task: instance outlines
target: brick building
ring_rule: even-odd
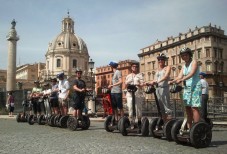
[[[102,93],[101,92],[102,87],[106,86],[107,87],[110,83],[111,85],[113,73],[111,67],[108,65],[105,66],[97,67],[96,70],[96,74],[95,72],[96,78],[96,92],[98,96]],[[131,73],[131,62],[136,60],[123,60],[118,62],[118,70],[120,70],[122,74],[122,82],[123,80],[122,89],[124,90],[126,88],[124,84],[126,76],[130,73]],[[123,96],[124,98],[124,95]]]

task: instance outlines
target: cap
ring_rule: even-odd
[[[43,87],[44,86],[49,86],[49,83],[44,83]]]
[[[158,60],[165,60],[169,58],[167,57],[165,57],[167,56],[163,53],[160,53],[157,57]]]
[[[34,83],[40,83],[40,81],[39,80],[35,80]]]
[[[78,73],[76,72],[81,72],[83,71],[79,68],[77,68],[75,72]]]
[[[118,63],[114,61],[111,61],[109,64],[111,67],[116,68],[118,67]]]
[[[62,73],[57,74],[57,78],[63,78],[64,76],[64,72],[60,72]]]
[[[202,72],[200,72],[199,75],[206,76],[206,73]]]
[[[51,81],[53,82],[57,82],[57,79],[56,78],[52,78]]]

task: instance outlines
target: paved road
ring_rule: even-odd
[[[116,132],[110,133],[106,132],[103,128],[103,122],[92,121],[89,130],[83,131],[75,131],[73,132],[67,129],[63,129],[54,127],[38,125],[37,124],[31,125],[24,123],[18,123],[13,119],[4,119],[0,118],[0,154],[21,154],[32,153],[37,154],[41,153],[46,154],[60,154],[85,153],[89,154],[92,153],[96,154],[105,153],[113,154],[111,153],[126,154],[136,154],[140,153],[145,154],[149,154],[156,153],[154,154],[167,153],[169,154],[174,153],[182,153],[187,154],[192,153],[196,154],[203,153],[209,154],[210,153],[226,153],[227,145],[227,128],[223,127],[213,127],[213,139],[210,147],[202,149],[196,149],[192,147],[188,146],[178,145],[174,142],[169,142],[163,139],[155,139],[151,137],[143,137],[136,135],[130,135],[125,137],[120,134]]]

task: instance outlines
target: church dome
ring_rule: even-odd
[[[88,50],[85,42],[78,36],[74,34],[74,21],[69,17],[65,18],[64,18],[62,22],[62,31],[53,41],[49,43],[47,54],[48,56],[48,53],[61,51],[62,52],[71,52],[84,53],[88,53]]]
[[[89,55],[86,43],[78,36],[74,33],[74,21],[68,16],[63,19],[62,22],[62,30],[53,41],[49,43],[48,48],[48,49],[45,56],[46,58],[46,74],[44,74],[48,77],[50,76],[54,77],[57,73],[64,72],[67,77],[69,77],[74,74],[75,74],[75,68],[79,68],[87,72],[88,70]]]

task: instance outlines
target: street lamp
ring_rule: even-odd
[[[92,94],[94,94],[93,91],[93,74],[94,64],[95,62],[91,60],[93,59],[90,59],[88,63],[89,69],[90,67],[91,75],[91,84],[92,90]]]

